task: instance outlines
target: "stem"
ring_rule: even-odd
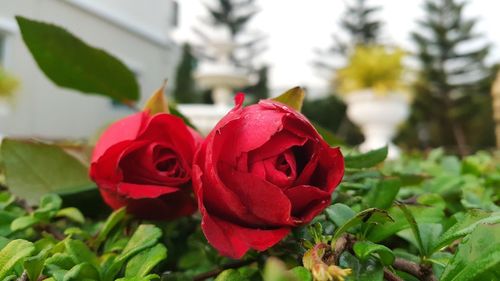
[[[436,277],[434,276],[432,271],[431,268],[427,267],[424,265],[420,265],[410,261],[400,258],[396,258],[393,264],[393,267],[399,270],[403,271],[412,275],[418,277],[422,280],[429,281],[437,281]]]
[[[389,270],[390,269],[384,268],[384,279],[386,279],[388,281],[404,281],[404,280]]]
[[[193,281],[199,281],[214,277],[218,275],[225,270],[229,269],[233,269],[245,266],[253,263],[257,261],[255,259],[252,259],[248,260],[238,261],[224,265],[214,270],[203,273],[196,275],[193,279]]]

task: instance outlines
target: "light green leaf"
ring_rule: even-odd
[[[21,239],[17,239],[8,243],[0,252],[0,279],[5,278],[18,262],[27,257],[35,250],[33,243]]]
[[[25,199],[31,204],[36,204],[44,194],[61,191],[90,183],[87,168],[76,159],[68,154],[59,147],[46,144],[8,139],[4,139],[2,143],[1,150],[2,157],[4,164],[7,184],[12,193],[21,198]]]
[[[454,256],[445,269],[441,277],[440,281],[474,281],[497,280],[500,275],[500,224],[489,225],[487,224],[481,224],[476,227],[472,233],[465,237]]]
[[[64,217],[69,219],[75,222],[82,224],[85,222],[85,219],[83,215],[77,208],[70,207],[59,210],[56,214],[56,217]]]
[[[70,255],[72,259],[75,264],[87,263],[96,267],[97,269],[99,266],[99,261],[97,257],[88,247],[85,243],[79,240],[67,239],[65,241],[66,252]]]
[[[10,227],[12,231],[18,231],[23,230],[36,224],[40,222],[41,221],[37,218],[30,216],[24,216],[16,219],[10,224]]]
[[[64,277],[62,281],[72,281],[72,280],[76,281],[80,280],[85,281],[96,280],[100,280],[100,276],[99,273],[96,268],[92,265],[88,263],[82,263],[76,265],[67,272],[64,276]]]
[[[237,270],[233,269],[227,269],[220,273],[215,280],[216,281],[246,281],[246,279],[242,278],[240,273]]]
[[[146,281],[160,279],[160,278],[161,277],[156,274],[149,274],[149,275],[141,277],[127,277],[116,279],[116,281]],[[176,281],[178,281],[177,279]]]
[[[349,156],[345,156],[345,162],[346,168],[351,168],[358,169],[369,168],[374,166],[382,162],[386,159],[388,152],[388,147],[386,146],[379,149],[373,150],[363,154]]]
[[[466,214],[465,218],[461,219],[444,233],[440,237],[433,247],[433,251],[437,251],[442,248],[454,241],[461,238],[470,233],[480,224],[493,224],[500,223],[500,212],[490,213],[479,210],[471,210]]]
[[[62,204],[62,200],[59,196],[55,194],[50,193],[42,196],[39,207],[33,214],[34,216],[35,217],[41,220],[49,220],[54,216],[55,216],[57,211],[61,208]]]
[[[134,74],[125,64],[105,51],[90,46],[64,29],[58,26],[17,16],[16,18],[24,41],[40,68],[46,75],[50,79],[59,86],[74,89],[84,93],[103,95],[124,103],[139,100],[139,87]]]
[[[123,261],[143,250],[152,246],[158,241],[162,234],[161,230],[157,226],[147,224],[143,224],[139,226],[130,239],[120,255],[118,256],[117,261]]]
[[[124,207],[117,210],[116,210],[109,216],[104,224],[101,229],[93,244],[94,248],[99,248],[100,244],[105,240],[113,228],[125,218],[126,213],[126,209]]]
[[[166,247],[162,244],[158,244],[143,251],[131,258],[126,267],[125,273],[125,277],[143,277],[147,275],[156,265],[167,257],[167,251]]]
[[[298,267],[295,267],[289,271],[292,274],[296,277],[297,281],[312,281],[312,277],[311,272],[304,267],[300,266],[296,266]]]
[[[384,265],[392,265],[395,259],[395,255],[390,249],[385,246],[378,244],[373,243],[369,241],[359,241],[354,244],[353,249],[357,257],[359,257],[362,261],[366,261],[371,255],[375,253],[379,255],[380,259]]]
[[[304,98],[305,98],[305,94],[304,90],[300,87],[296,87],[289,90],[277,97],[272,99],[273,100],[284,104],[290,107],[299,112],[301,111],[302,106]]]

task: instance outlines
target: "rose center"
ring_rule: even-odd
[[[276,158],[276,170],[283,172],[287,177],[290,177],[292,173],[292,169],[284,154],[282,154]]]

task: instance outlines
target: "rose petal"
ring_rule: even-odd
[[[331,193],[337,186],[341,181],[343,177],[344,173],[344,161],[341,153],[339,148],[330,148],[325,142],[321,150],[319,150],[319,161],[313,174],[311,177],[311,185],[319,187],[326,191]]]
[[[292,208],[292,215],[304,223],[310,222],[314,217],[320,213],[330,204],[331,198],[330,193],[319,189],[313,186],[306,185],[302,185],[287,189],[285,193],[291,202]]]
[[[202,229],[207,239],[212,246],[218,250],[220,254],[235,259],[239,259],[251,248],[259,251],[263,251],[274,245],[283,239],[290,232],[290,228],[286,227],[270,230],[245,228],[237,225],[217,218],[205,213],[202,219]]]
[[[190,193],[190,189],[186,189],[156,198],[132,199],[127,200],[127,212],[144,219],[157,220],[169,220],[180,217],[189,215],[193,213],[197,210],[196,202]]]
[[[100,136],[99,140],[96,144],[93,153],[92,158],[92,162],[96,161],[112,146],[120,142],[137,139],[136,138],[143,126],[150,118],[148,114],[144,112],[139,112],[124,118],[114,123],[108,127],[104,133]]]
[[[244,173],[236,170],[222,161],[219,165],[219,172],[222,180],[231,190],[237,197],[255,216],[268,223],[277,226],[292,225],[291,214],[291,207],[289,199],[285,196],[280,188],[264,180],[260,179],[249,173]]]
[[[163,186],[153,185],[145,185],[129,183],[124,183],[118,184],[118,191],[121,195],[125,197],[134,199],[151,198],[156,198],[166,194],[178,192],[180,188]]]

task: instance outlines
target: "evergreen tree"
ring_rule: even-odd
[[[317,61],[315,61],[315,65],[328,71],[328,79],[330,79],[332,70],[334,70],[336,65],[331,60],[342,60],[346,59],[350,52],[352,50],[358,45],[366,45],[378,43],[382,24],[376,17],[377,12],[380,10],[380,6],[370,6],[367,2],[367,0],[354,0],[353,3],[347,4],[341,20],[339,23],[341,30],[340,34],[344,34],[344,38],[342,38],[336,34],[332,35],[334,43],[329,49],[322,51],[318,50],[316,51],[319,57]]]
[[[177,68],[175,82],[175,87],[173,93],[174,99],[179,103],[194,103],[199,101],[200,96],[196,89],[196,85],[193,77],[193,73],[196,68],[197,63],[197,59],[193,56],[190,44],[185,43],[182,48],[182,55],[181,60]]]
[[[259,12],[258,8],[254,0],[217,0],[214,6],[206,5],[209,13],[209,18],[205,21],[214,26],[222,26],[228,29],[234,42],[240,46],[233,52],[232,57],[233,62],[238,66],[253,71],[255,70],[254,59],[266,48],[263,46],[264,36],[248,29],[248,25],[253,17]],[[198,30],[202,38],[210,38]]]
[[[489,90],[491,71],[485,64],[485,58],[488,54],[489,46],[484,44],[478,47],[474,47],[481,36],[473,31],[477,20],[464,18],[463,11],[467,2],[459,0],[425,0],[424,7],[426,13],[425,18],[419,21],[420,30],[411,34],[417,48],[417,55],[421,68],[415,88],[416,94],[409,126],[414,132],[416,127],[420,130],[412,135],[407,131],[407,138],[425,141],[424,145],[456,147],[461,155],[469,153],[469,147],[489,143],[486,141],[477,139],[476,135],[492,135],[491,116],[481,116],[482,112],[491,112],[489,104],[490,97]]]
[[[257,83],[244,89],[243,88],[243,92],[250,94],[253,98],[256,103],[258,100],[265,99],[269,97],[268,75],[268,66],[262,66],[257,72]]]

